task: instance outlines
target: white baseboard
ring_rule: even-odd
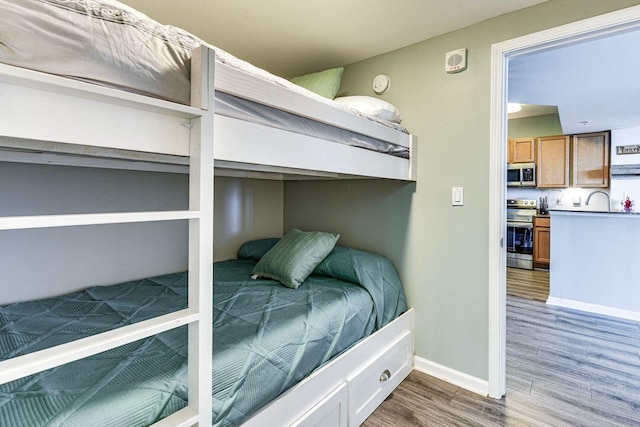
[[[546,304],[578,310],[599,314],[636,321],[640,321],[640,312],[622,309],[606,306],[594,304],[572,300],[549,296]]]
[[[414,356],[414,368],[419,371],[460,387],[475,393],[485,396],[489,396],[489,388],[488,381],[480,379],[464,373],[428,360],[418,356]]]

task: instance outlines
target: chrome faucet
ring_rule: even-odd
[[[608,202],[608,209],[606,210],[610,211],[611,209],[611,199],[609,194],[605,192],[600,190],[596,190],[596,191],[591,192],[588,196],[585,202],[585,206],[587,206],[589,205],[589,201],[590,199],[594,194],[601,193],[607,196]]]

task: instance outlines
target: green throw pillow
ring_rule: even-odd
[[[237,258],[240,259],[252,260],[257,262],[271,249],[276,245],[281,238],[267,238],[263,239],[259,239],[251,241],[245,242],[238,251]]]
[[[338,92],[340,88],[341,81],[344,69],[343,67],[340,67],[292,78],[291,82],[307,89],[320,95],[333,100]]]
[[[311,273],[315,268],[331,251],[339,238],[339,234],[319,232],[303,232],[294,228],[262,257],[252,270],[252,275],[270,278],[278,281],[289,288],[297,289],[300,285]]]

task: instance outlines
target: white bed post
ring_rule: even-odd
[[[418,148],[418,139],[415,135],[411,135],[409,149],[410,147],[410,158],[408,178],[409,181],[417,181],[417,170]]]
[[[188,361],[189,382],[188,387],[189,404],[197,411],[198,426],[210,426],[212,418],[212,354],[213,244],[213,195],[214,165],[213,158],[214,90],[214,52],[203,46],[193,52],[192,63],[192,106],[208,111],[192,122],[190,149],[190,210],[200,211],[200,218],[190,220],[189,231],[189,308],[199,311],[199,321],[189,325]]]

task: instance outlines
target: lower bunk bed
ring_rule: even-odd
[[[406,301],[399,279],[390,261],[378,255],[336,246],[298,289],[291,289],[273,280],[263,278],[251,279],[251,272],[263,255],[277,243],[279,239],[263,239],[243,244],[237,259],[214,263],[213,354],[213,424],[217,426],[256,425],[359,425],[410,371],[412,364],[412,310],[407,311]],[[146,426],[156,423],[188,404],[187,328],[181,327],[77,361],[0,385],[0,425],[13,426],[59,425],[64,426]],[[177,273],[110,286],[101,286],[54,298],[11,304],[0,308],[0,360],[4,360],[179,310],[187,306],[187,273]]]

